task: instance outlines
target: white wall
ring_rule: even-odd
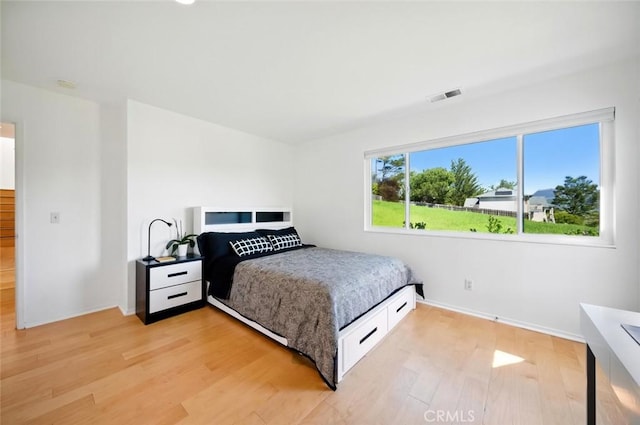
[[[157,217],[182,219],[186,230],[192,230],[191,207],[200,205],[245,206],[292,206],[292,150],[289,146],[132,101],[117,105],[103,105],[4,80],[2,84],[2,120],[17,123],[17,151],[22,162],[20,190],[24,205],[19,243],[22,264],[19,269],[24,308],[23,323],[28,327],[115,306],[128,314],[135,311],[135,259],[146,255],[147,226],[150,219]],[[174,236],[173,230],[156,223],[153,230],[152,254],[161,255],[165,242]],[[50,212],[60,212],[61,224],[50,224]]]
[[[146,254],[146,229],[150,218],[182,218],[189,231],[192,225],[190,207],[199,205],[290,206],[295,196],[295,221],[305,240],[325,246],[397,255],[412,265],[425,280],[427,297],[435,302],[475,312],[481,312],[568,334],[579,334],[577,304],[581,301],[640,310],[640,230],[637,222],[639,175],[640,60],[566,77],[484,99],[463,98],[433,110],[424,110],[353,132],[311,143],[294,150],[289,146],[132,101],[116,106],[105,106],[8,81],[2,81],[2,120],[17,123],[16,152],[24,163],[18,172],[22,177],[24,216],[19,244],[23,247],[24,321],[27,327],[117,305],[127,312],[135,310],[133,262]],[[430,139],[611,106],[617,107],[616,129],[617,239],[616,249],[501,242],[426,236],[377,234],[363,232],[364,150]],[[159,255],[173,233],[156,223],[151,254]],[[462,290],[464,277],[475,279],[475,291]],[[61,224],[49,224],[49,212],[61,212]]]
[[[637,93],[636,98],[637,113],[636,116],[636,128],[635,139],[638,143],[640,140],[640,93]],[[637,277],[636,281],[638,286],[638,296],[637,305],[640,306],[640,245],[638,248],[638,257],[636,261],[637,267]],[[637,63],[635,71],[635,83],[633,78],[630,79],[630,83],[635,85],[636,87],[640,87],[640,63]],[[636,188],[640,188],[640,171],[635,174],[637,179]],[[637,203],[635,209],[640,213],[640,195],[638,195],[636,201]],[[637,153],[640,158],[640,145]],[[636,239],[640,242],[640,233]],[[638,224],[639,230],[640,232],[640,224]]]
[[[297,161],[295,195],[296,224],[305,241],[329,247],[367,251],[401,257],[424,279],[426,296],[431,301],[470,312],[481,313],[571,336],[579,335],[579,303],[584,302],[640,310],[639,261],[638,190],[640,153],[638,136],[640,59],[553,80],[484,98],[473,98],[473,89],[466,98],[458,98],[436,107],[426,105],[420,110],[370,127],[303,145],[295,152]],[[364,232],[364,151],[443,137],[602,108],[616,106],[616,214],[617,240],[616,249],[411,235],[399,235]],[[465,278],[474,279],[474,291],[465,291],[462,285]]]
[[[23,264],[18,266],[24,299],[23,321],[27,327],[117,305],[118,299],[111,282],[103,280],[105,265],[102,255],[101,232],[101,206],[100,107],[95,103],[4,80],[2,84],[2,120],[16,123],[16,152],[22,161],[16,186],[23,206],[23,220],[18,226],[18,244]],[[60,212],[60,224],[50,224],[50,212]]]
[[[182,219],[187,231],[192,232],[192,206],[262,206],[287,207],[292,205],[293,180],[293,152],[291,147],[283,144],[130,100],[127,105],[128,259],[129,263],[127,301],[127,311],[132,312],[135,308],[135,260],[147,255],[147,232],[149,221],[155,218],[172,219]],[[152,234],[151,254],[157,256],[163,254],[165,242],[175,236],[175,229],[158,222],[153,225]]]
[[[128,310],[126,297],[128,285],[127,265],[127,133],[126,101],[119,105],[102,105],[100,121],[101,135],[100,163],[102,171],[100,204],[102,212],[100,230],[101,256],[103,263],[107,265],[104,270],[102,278],[112,287],[120,308],[124,313]]]

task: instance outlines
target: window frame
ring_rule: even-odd
[[[615,247],[615,142],[614,138],[615,106],[596,110],[518,124],[499,128],[468,133],[414,143],[365,151],[364,156],[365,193],[364,230],[368,232],[405,234],[444,237],[553,244],[607,247]],[[517,233],[508,235],[485,233],[413,229],[409,228],[410,191],[409,184],[410,165],[409,161],[410,153],[428,150],[489,141],[507,137],[517,137],[517,187],[518,195],[517,220]],[[589,236],[524,233],[522,221],[523,208],[524,136],[529,134],[597,123],[599,128],[599,159],[600,221],[599,236]],[[394,227],[374,226],[372,222],[372,159],[384,156],[400,155],[404,155],[405,161],[404,190],[405,222],[404,227]]]

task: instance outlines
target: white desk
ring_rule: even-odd
[[[587,425],[596,425],[596,416],[595,363],[596,359],[605,373],[606,373],[623,409],[624,414],[631,425],[640,425],[640,345],[621,327],[621,323],[640,326],[640,313],[586,304],[581,304],[581,329],[587,345]]]

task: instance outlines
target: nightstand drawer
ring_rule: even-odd
[[[180,263],[151,268],[149,271],[150,282],[149,283],[149,289],[154,290],[197,280],[201,280],[202,276],[202,261],[192,261],[188,262]]]
[[[195,301],[202,300],[202,280],[196,281],[150,291],[149,296],[149,313],[153,313],[170,308],[186,304]]]

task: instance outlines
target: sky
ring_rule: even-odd
[[[526,135],[524,139],[524,195],[532,195],[536,190],[553,188],[563,184],[566,176],[576,177],[584,175],[594,183],[599,185],[599,124],[590,124],[581,126]],[[478,178],[480,184],[485,188],[496,185],[503,179],[513,182],[517,181],[516,162],[516,137],[512,137],[484,142],[450,147],[412,153],[410,158],[411,170],[419,172],[427,168],[440,167],[450,169],[451,161],[462,157]]]

